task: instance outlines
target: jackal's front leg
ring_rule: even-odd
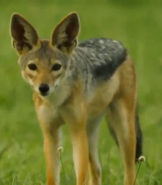
[[[49,131],[44,132],[44,149],[46,161],[47,175],[47,185],[59,185],[60,179],[60,167],[59,154],[58,150],[59,144],[59,130],[57,129],[52,132],[47,132]]]
[[[86,185],[87,176],[88,172],[88,148],[87,137],[86,130],[81,128],[76,129],[78,130],[72,130],[70,131],[71,137],[73,148],[73,157],[75,168],[77,183],[77,185]]]
[[[88,174],[88,143],[86,129],[86,115],[82,113],[82,111],[79,112],[81,113],[77,114],[80,115],[79,118],[77,118],[73,115],[67,115],[66,118],[70,134],[72,142],[73,150],[73,157],[75,169],[77,185],[86,185],[87,178]]]

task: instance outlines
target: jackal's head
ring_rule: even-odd
[[[62,20],[56,27],[53,32],[50,40],[41,40],[33,26],[21,16],[18,14],[13,14],[11,20],[11,24],[10,29],[12,40],[13,46],[17,52],[19,56],[19,63],[21,67],[22,73],[23,78],[34,88],[34,90],[42,96],[48,95],[55,91],[61,83],[66,77],[66,73],[69,63],[69,59],[71,54],[73,50],[77,44],[77,38],[79,31],[79,21],[77,13],[71,13]]]

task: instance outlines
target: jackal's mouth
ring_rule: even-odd
[[[40,95],[45,97],[46,96],[50,95],[48,94],[50,93],[46,93],[40,92]]]

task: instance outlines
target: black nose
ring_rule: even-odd
[[[47,95],[47,93],[49,90],[49,86],[46,84],[42,84],[39,86],[39,90],[40,92],[43,96]]]

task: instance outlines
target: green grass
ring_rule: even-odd
[[[162,87],[161,83],[162,77],[162,20],[161,11],[162,3],[156,1],[152,2],[143,1],[140,6],[140,1],[134,1],[132,5],[127,1],[123,4],[121,0],[115,1],[109,0],[93,1],[82,1],[82,3],[77,3],[73,0],[47,1],[11,1],[11,3],[2,0],[0,3],[1,7],[0,16],[0,185],[45,185],[45,163],[43,151],[43,139],[41,131],[38,124],[31,96],[32,90],[22,79],[17,61],[17,57],[14,51],[11,47],[9,33],[9,23],[12,12],[18,12],[28,19],[37,29],[40,37],[49,37],[56,24],[67,14],[72,11],[77,11],[80,16],[82,30],[80,34],[80,39],[84,39],[92,37],[104,37],[113,38],[122,41],[129,50],[135,63],[138,81],[138,98],[139,100],[141,125],[144,135],[144,155],[146,156],[147,162],[142,165],[140,171],[138,178],[139,184],[146,185],[162,185]],[[118,149],[109,135],[105,124],[103,123],[100,130],[99,151],[103,172],[103,176],[102,185],[121,185],[123,177],[123,168]],[[75,179],[72,158],[71,146],[66,125],[63,128],[64,137],[63,141],[64,151],[62,155],[62,160],[64,168],[61,172],[61,184],[75,184]]]

